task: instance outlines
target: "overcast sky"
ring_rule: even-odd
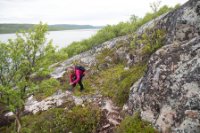
[[[130,16],[134,14],[141,17],[145,15],[145,13],[151,11],[149,4],[157,0],[0,0],[0,23],[39,23],[39,21],[45,22],[49,24],[82,24],[99,25],[116,24],[121,21],[125,21],[129,20]],[[162,0],[162,5],[167,4],[165,5],[173,6],[178,3],[183,4],[188,0]]]

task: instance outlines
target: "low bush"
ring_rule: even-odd
[[[99,110],[95,108],[89,107],[84,107],[77,106],[68,111],[64,110],[65,109],[59,108],[51,109],[45,112],[40,113],[35,115],[30,115],[22,117],[22,128],[21,132],[24,133],[64,133],[68,132],[79,133],[92,133],[96,132],[100,118],[101,115]],[[14,123],[8,128],[4,130],[8,130],[6,131],[13,133]]]
[[[145,121],[141,120],[141,118],[140,118],[138,113],[137,113],[133,116],[128,116],[123,120],[119,126],[116,131],[116,133],[158,133],[158,131],[156,131],[150,123]]]
[[[36,90],[39,90],[35,93],[35,97],[39,100],[41,100],[47,97],[52,95],[54,93],[59,89],[60,89],[60,82],[58,80],[51,78],[50,79],[44,80],[38,85],[38,89]]]

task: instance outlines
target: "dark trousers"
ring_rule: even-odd
[[[82,79],[84,76],[85,75],[81,76],[80,81],[78,83],[80,87],[81,92],[84,88],[82,81]],[[77,85],[75,84],[73,84],[72,87],[72,89]],[[74,80],[76,79],[75,77]]]

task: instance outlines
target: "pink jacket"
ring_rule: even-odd
[[[70,74],[70,83],[74,84],[78,83],[81,79],[81,76],[84,75],[84,72],[78,69],[75,69],[74,67],[75,74]],[[76,77],[76,78],[74,81],[73,78],[75,75]]]

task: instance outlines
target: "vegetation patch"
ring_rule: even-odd
[[[146,69],[146,64],[144,63],[139,63],[127,70],[124,69],[124,65],[120,64],[113,66],[107,69],[102,70],[95,74],[90,77],[92,78],[88,78],[84,80],[85,86],[89,90],[96,88],[96,90],[100,91],[103,95],[111,98],[117,105],[122,107],[124,103],[128,100],[129,92],[129,90],[132,84],[142,77]]]
[[[141,63],[134,66],[128,70],[124,70],[124,66],[122,65],[118,65],[112,68],[106,69],[108,70],[102,71],[99,75],[99,79],[98,79],[100,82],[101,83],[99,87],[103,95],[107,96],[112,98],[112,99],[117,105],[122,106],[123,106],[126,101],[128,100],[129,92],[130,88],[134,82],[135,82],[140,78],[142,77],[146,68],[146,65]]]
[[[158,133],[158,131],[156,131],[150,123],[142,120],[141,119],[138,113],[137,113],[133,116],[128,116],[123,120],[119,126],[116,131],[116,133]]]
[[[135,35],[134,38],[131,43],[131,47],[134,49],[142,48],[141,49],[139,55],[143,57],[143,56],[147,56],[149,58],[151,54],[155,52],[156,50],[160,48],[165,44],[166,32],[164,30],[151,28],[152,29],[146,29],[145,33],[143,33],[143,34],[139,36]]]
[[[41,100],[47,97],[52,95],[53,94],[59,89],[60,89],[60,82],[58,80],[51,78],[50,79],[44,80],[38,85],[38,89],[37,90],[39,91],[36,91],[35,96],[37,100]]]
[[[22,127],[21,132],[24,133],[63,133],[70,132],[70,131],[74,133],[92,133],[96,132],[100,119],[101,114],[99,109],[90,107],[84,107],[77,106],[68,111],[64,110],[65,109],[59,108],[51,109],[45,112],[40,113],[33,116],[31,115],[22,117]],[[7,128],[6,131],[12,133],[14,126],[14,122],[11,127]]]

